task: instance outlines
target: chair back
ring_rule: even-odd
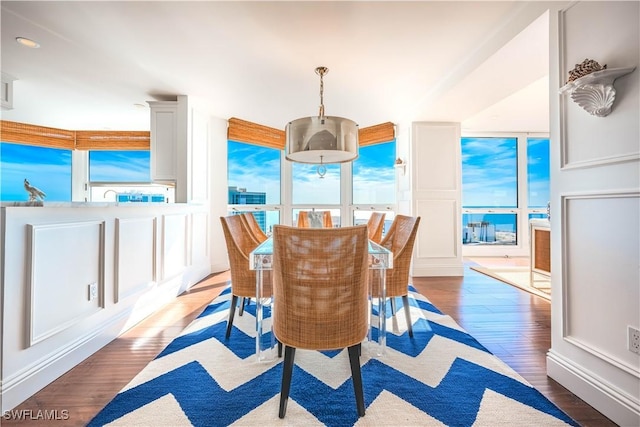
[[[289,347],[319,350],[340,349],[358,344],[366,337],[368,329],[368,284],[367,280],[368,258],[367,229],[365,225],[326,229],[302,228],[275,225],[274,230],[273,280],[274,292],[273,329],[278,341]]]
[[[333,226],[332,219],[330,211],[300,211],[298,214],[297,227],[310,228],[332,228]]]
[[[256,293],[256,271],[249,269],[249,255],[257,245],[246,225],[242,215],[232,215],[225,217],[220,217],[226,243],[230,266],[232,294],[244,297],[255,297]]]
[[[389,230],[379,244],[393,252],[393,268],[386,270],[386,296],[390,297],[407,295],[408,291],[409,274],[416,235],[420,221],[420,217],[415,217],[400,215],[396,215]]]
[[[263,243],[268,237],[264,232],[255,218],[253,214],[249,212],[246,212],[241,215],[245,221],[246,226],[250,230],[252,235],[258,244]]]
[[[383,212],[373,212],[370,217],[367,223],[368,231],[368,238],[376,243],[380,243],[384,226],[384,221],[386,214]]]

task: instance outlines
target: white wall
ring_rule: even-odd
[[[617,94],[612,113],[606,117],[596,117],[587,113],[566,95],[560,96],[557,91],[567,80],[569,70],[586,58],[593,59],[612,68],[639,66],[640,38],[640,2],[579,2],[551,17],[551,51],[550,74],[551,126],[552,332],[552,346],[547,357],[547,371],[550,376],[621,426],[640,426],[640,357],[627,349],[627,325],[640,328],[640,146],[640,69],[614,82]]]
[[[212,252],[211,255],[211,271],[218,272],[227,270],[229,266],[227,251],[221,224],[220,218],[227,215],[228,190],[227,169],[227,120],[221,119],[211,119],[211,150],[212,154],[210,158],[211,190],[210,231]]]
[[[161,204],[128,205],[66,203],[48,207],[3,207],[2,319],[1,351],[2,411],[11,409],[150,314],[211,273],[207,239],[198,237],[207,235],[209,211],[207,205]],[[96,283],[97,296],[90,299],[89,286]]]

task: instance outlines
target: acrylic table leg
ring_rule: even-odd
[[[384,354],[386,346],[386,269],[380,269],[379,273],[381,276],[381,294],[379,300],[379,306],[378,310],[379,314],[379,327],[378,344],[379,356],[385,355]]]
[[[373,285],[370,286],[369,329],[367,339],[367,344],[370,349],[371,356],[379,357],[384,355],[386,344],[386,271],[383,267],[369,270],[372,275],[379,275],[380,290],[380,294],[376,296],[373,295]],[[377,326],[378,332],[377,340],[374,341],[373,330]],[[377,308],[377,323],[374,317],[374,308]]]
[[[272,332],[272,324],[271,319],[265,321],[265,308],[273,309],[272,298],[271,294],[267,296],[263,295],[263,282],[265,274],[263,269],[257,269],[256,274],[256,355],[259,362],[275,360],[276,353],[275,338]]]

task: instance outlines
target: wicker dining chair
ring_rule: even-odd
[[[256,246],[257,246],[269,238],[264,232],[257,221],[252,213],[248,212],[243,212],[245,213],[240,214],[245,224],[246,228],[250,231],[251,237],[255,240]],[[239,316],[242,316],[244,311],[245,306],[249,304],[252,298],[243,297],[240,304]]]
[[[310,219],[310,216],[315,215],[321,215],[322,228],[333,228],[331,213],[330,211],[300,211],[298,214],[297,227],[310,228],[320,228],[319,224],[315,225],[317,223],[312,219]]]
[[[246,212],[241,214],[248,228],[257,242],[259,244],[263,242],[269,238],[264,232],[257,221],[253,213]]]
[[[273,330],[278,342],[285,346],[285,355],[282,378],[279,413],[279,418],[284,418],[290,389],[296,349],[323,350],[348,349],[358,415],[364,416],[365,410],[359,357],[362,343],[368,333],[368,254],[366,225],[327,229],[301,228],[275,225],[273,236],[274,247],[273,260],[273,289],[274,293]]]
[[[249,268],[249,255],[257,245],[245,223],[246,220],[240,215],[231,215],[226,217],[220,217],[226,243],[230,266],[231,280],[231,290],[232,298],[225,338],[229,338],[233,324],[236,306],[238,302],[238,298],[243,298],[243,306],[245,298],[256,298],[256,271]],[[265,288],[264,295],[271,295],[271,277],[267,270],[264,273]]]
[[[386,214],[383,212],[372,212],[372,213],[367,223],[368,231],[368,238],[374,242],[379,244],[382,239],[382,234],[384,226],[384,221]]]
[[[408,297],[409,275],[414,245],[417,232],[420,221],[420,217],[414,217],[402,215],[396,215],[387,233],[380,243],[380,245],[390,250],[393,254],[393,269],[386,269],[386,298],[391,298],[391,303],[392,315],[395,316],[396,312],[395,297],[402,297],[409,337],[413,337],[412,323],[410,313],[410,309]],[[380,295],[380,280],[377,274],[371,275],[373,295]]]

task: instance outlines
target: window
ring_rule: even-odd
[[[462,203],[465,208],[517,208],[518,191],[517,180],[517,138],[462,138]]]
[[[508,212],[492,213],[495,209],[516,208],[518,200],[517,169],[517,138],[462,138],[462,157],[463,161],[462,176],[462,202],[464,208],[482,210],[476,213],[468,212],[463,215],[463,244],[492,244],[513,245],[517,243],[516,235],[517,231],[517,215]]]
[[[1,197],[3,201],[29,201],[29,196],[24,187],[24,180],[27,179],[31,185],[36,187],[46,194],[45,201],[71,201],[71,150],[1,142],[0,147],[0,165]]]
[[[353,162],[353,177],[352,188],[353,210],[353,225],[366,224],[373,211],[385,212],[383,235],[387,232],[395,216],[394,208],[396,197],[395,175],[396,171],[394,166],[396,155],[396,142],[392,141],[360,147],[358,159]]]
[[[232,141],[228,141],[228,185],[230,189],[235,188],[236,193],[247,192],[254,195],[250,201],[244,200],[238,195],[235,201],[229,200],[229,204],[280,204],[280,164],[281,150]],[[263,196],[254,196],[259,194]]]
[[[88,164],[89,171],[90,201],[116,201],[121,203],[136,202],[174,202],[174,186],[164,185],[152,183],[150,176],[150,150],[90,150]]]
[[[250,144],[237,142],[229,140],[228,145],[228,196],[229,214],[235,214],[243,212],[249,212],[253,213],[264,232],[270,236],[273,225],[280,223],[280,214],[278,210],[280,204],[281,150]]]
[[[167,191],[172,189],[164,188],[150,183],[149,151],[150,143],[150,131],[74,131],[8,121],[0,121],[4,142],[1,143],[2,189],[2,200],[16,199],[25,200],[16,193],[18,188],[24,189],[24,180],[28,179],[32,185],[37,186],[47,194],[47,200],[63,201],[80,200],[102,201],[107,200],[106,195],[112,192],[119,197],[119,192],[129,194],[133,200],[126,201],[151,201],[168,200],[165,194],[157,195],[156,200],[152,200],[149,189],[156,191],[158,186]],[[91,159],[88,150],[103,150],[91,152]],[[93,168],[89,171],[90,163]]]
[[[93,182],[150,182],[150,151],[89,151],[89,180]]]
[[[356,205],[394,204],[396,199],[395,178],[395,169],[393,166],[395,161],[396,149],[395,141],[365,146],[359,149],[359,156],[357,160],[353,162],[353,204]]]
[[[537,208],[546,207],[550,199],[550,161],[549,157],[550,153],[549,138],[527,138],[527,174],[528,204],[529,208]]]
[[[339,228],[342,224],[340,207],[342,194],[341,187],[342,172],[341,174],[341,164],[326,164],[326,173],[322,176],[319,175],[318,170],[319,165],[311,164],[291,163],[292,177],[292,207],[291,211],[292,219],[291,225],[297,225],[298,213],[303,210],[310,211],[313,209],[321,211],[331,211],[332,225]]]
[[[292,203],[295,205],[339,205],[341,200],[341,171],[340,164],[326,164],[326,174],[322,177],[317,173],[318,165],[296,163],[292,163]]]
[[[461,141],[462,163],[462,239],[469,256],[472,247],[494,247],[504,254],[525,255],[528,241],[528,219],[546,214],[546,208],[549,197],[549,139],[545,137],[529,137],[526,133],[501,136],[463,137]],[[473,255],[499,253],[479,252],[474,250]],[[514,250],[505,250],[509,247]]]
[[[337,164],[327,164],[325,173],[321,176],[318,172],[318,165],[285,161],[283,143],[285,135],[283,131],[232,118],[229,122],[228,133],[228,214],[243,212],[264,212],[265,231],[268,235],[273,224],[295,225],[299,211],[330,211],[334,227],[343,226],[367,220],[373,210],[388,212],[387,219],[392,222],[395,206],[395,141],[393,137],[395,129],[391,122],[359,130],[362,135],[359,159],[353,162]]]

